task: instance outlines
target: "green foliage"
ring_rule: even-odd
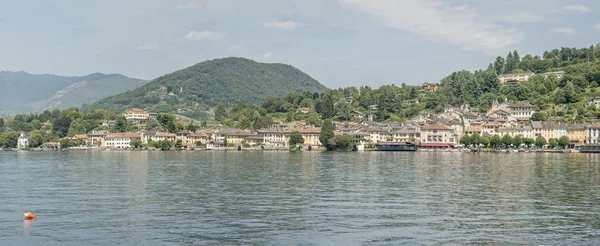
[[[490,139],[486,136],[482,136],[480,139],[480,143],[483,147],[487,147],[490,143]]]
[[[527,145],[529,147],[533,145],[535,143],[535,139],[531,138],[523,138],[523,143]]]
[[[513,140],[511,136],[509,135],[505,135],[503,136],[501,141],[503,145],[508,146],[509,146],[513,144]]]
[[[19,135],[18,134],[14,132],[12,132],[8,133],[0,134],[0,147],[9,148],[16,148],[18,143],[18,139]]]
[[[291,66],[283,64],[273,64],[259,63],[245,58],[222,58],[203,62],[158,78],[139,88],[98,101],[92,105],[101,108],[114,108],[118,111],[133,107],[147,108],[156,112],[170,112],[180,108],[193,111],[207,111],[208,107],[213,107],[218,104],[231,105],[240,101],[255,104],[261,103],[268,95],[283,96],[290,91],[301,92],[306,91],[322,93],[326,88],[306,74]],[[159,105],[170,105],[174,107],[159,109]]]
[[[321,128],[319,136],[319,140],[324,147],[328,150],[333,150],[335,146],[331,145],[329,141],[334,136],[335,124],[330,120],[328,119],[323,122],[323,126]]]
[[[489,141],[492,148],[496,148],[500,146],[502,143],[502,138],[500,136],[496,135],[492,136]]]
[[[302,145],[304,142],[305,141],[300,132],[296,131],[294,131],[290,134],[289,143],[291,149],[297,148],[296,147],[297,143],[298,144]]]
[[[472,138],[468,135],[464,135],[464,136],[460,138],[459,143],[465,146],[469,146],[473,144]]]
[[[561,136],[558,140],[557,142],[558,146],[563,147],[561,148],[565,148],[569,145],[570,141],[568,137],[566,136]]]
[[[115,131],[120,132],[126,132],[128,127],[128,124],[126,120],[123,116],[117,116],[115,121],[115,125],[114,127]]]
[[[549,147],[552,148],[556,148],[558,145],[558,140],[555,138],[550,138],[548,142]]]
[[[130,141],[130,146],[135,147],[133,148],[138,148],[142,146],[142,141],[138,139],[134,139]]]
[[[173,144],[171,141],[165,140],[161,140],[157,142],[157,146],[162,150],[170,150],[172,148]]]
[[[547,144],[547,143],[546,139],[542,136],[538,136],[535,140],[535,145],[541,148],[545,145]]]
[[[180,150],[182,149],[182,140],[177,140],[175,144],[175,149]]]
[[[41,133],[32,133],[28,139],[29,147],[34,148],[41,146],[44,142],[45,139],[44,138]]]
[[[328,140],[328,145],[331,149],[330,150],[334,149],[340,151],[348,151],[352,149],[353,145],[353,137],[347,134],[341,134],[343,135],[338,135],[334,136]]]
[[[221,122],[228,118],[227,114],[227,111],[225,107],[221,102],[220,105],[219,103],[215,109],[215,120]]]
[[[53,130],[56,134],[57,136],[62,137],[67,136],[68,130],[69,130],[72,119],[68,117],[64,116],[63,116],[59,118],[53,123]]]
[[[516,137],[512,138],[512,145],[516,147],[518,147],[523,143],[523,139],[519,136],[514,136]]]
[[[199,128],[197,126],[192,123],[194,122],[190,122],[186,127],[187,130],[193,132],[197,132],[195,131]]]
[[[158,128],[162,127],[162,126],[158,120],[153,118],[151,119],[149,119],[146,123],[146,130],[149,130],[155,128],[159,127]]]

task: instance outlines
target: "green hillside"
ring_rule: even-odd
[[[269,95],[282,96],[290,92],[324,92],[327,88],[303,72],[289,65],[281,64],[269,64],[256,62],[245,58],[222,58],[203,62],[158,78],[137,89],[101,100],[92,105],[93,107],[112,108],[119,110],[132,107],[146,108],[158,112],[177,112],[188,116],[201,117],[207,109],[220,103],[227,105],[232,105],[238,102],[257,104],[262,103],[265,97]]]
[[[46,109],[51,109],[58,108],[62,109],[81,105],[87,103],[91,103],[102,98],[124,92],[128,90],[134,89],[146,83],[146,81],[127,77],[119,74],[106,74],[96,73],[81,77],[70,77],[51,75],[36,75],[23,72],[0,72],[0,114],[12,114],[18,112],[34,112]]]

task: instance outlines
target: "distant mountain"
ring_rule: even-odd
[[[99,99],[137,88],[146,83],[146,81],[127,77],[119,74],[106,74],[96,73],[81,77],[70,77],[51,75],[47,74],[41,75],[36,75],[23,72],[0,72],[0,114],[9,114],[17,112],[32,112],[57,108],[62,109],[75,106],[80,106],[85,103],[91,103]]]
[[[322,93],[327,88],[303,72],[289,65],[261,63],[243,58],[223,58],[203,62],[155,79],[140,88],[133,90],[98,101],[91,106],[106,108],[114,108],[120,110],[131,107],[145,108],[157,112],[175,112],[194,117],[199,117],[207,108],[222,103],[228,105],[232,105],[240,101],[247,103],[261,104],[267,95],[282,96],[290,92],[302,92],[306,91]]]

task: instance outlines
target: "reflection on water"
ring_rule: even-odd
[[[573,154],[409,153],[326,153],[312,152],[298,153],[276,152],[112,152],[0,152],[0,202],[0,237],[5,242],[18,245],[107,244],[320,244],[589,244],[596,244],[600,239],[600,155]],[[32,211],[39,217],[34,221],[22,221],[21,211]]]

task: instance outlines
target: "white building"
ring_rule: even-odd
[[[600,97],[593,97],[589,99],[588,100],[585,105],[587,106],[585,107],[589,107],[591,105],[595,105],[597,109],[598,108],[600,107]]]
[[[588,144],[596,144],[600,143],[600,123],[595,123],[590,125],[589,124],[586,128],[585,133],[585,143]]]
[[[259,131],[263,136],[263,142],[265,146],[274,147],[285,147],[287,148],[289,144],[289,135],[292,133],[288,130],[284,130],[271,129],[267,130]]]
[[[106,135],[105,135],[102,147],[107,148],[130,148],[131,146],[131,141],[137,139],[137,140],[141,140],[141,138],[139,134],[131,133],[111,133]]]
[[[434,125],[426,125],[420,128],[421,142],[420,146],[423,148],[445,148],[456,147],[458,140],[453,128],[442,124],[436,124]]]
[[[18,149],[27,148],[29,147],[29,143],[28,141],[29,135],[27,134],[20,134],[18,138],[17,145]]]

